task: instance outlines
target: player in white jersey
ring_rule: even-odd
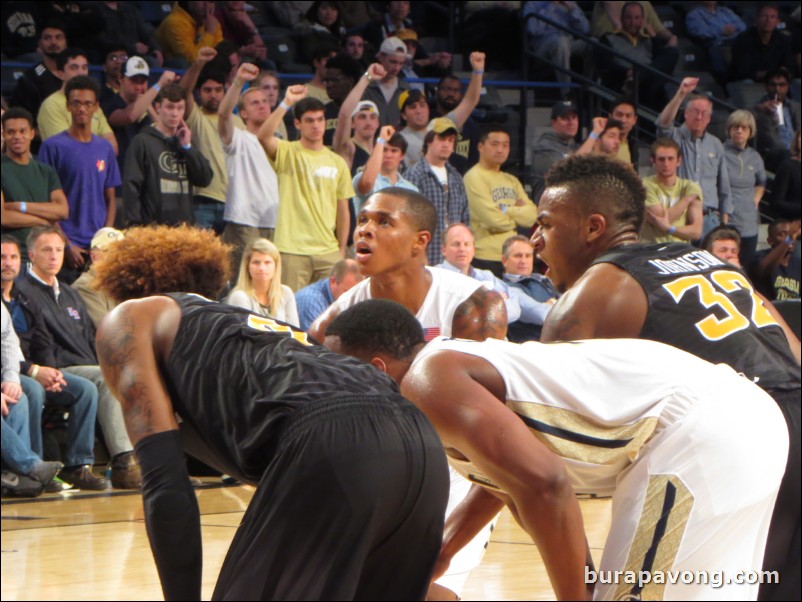
[[[585,599],[595,583],[594,599],[756,600],[758,585],[742,578],[748,571],[760,571],[772,509],[785,465],[789,437],[782,415],[769,395],[725,365],[714,365],[670,346],[649,341],[626,339],[519,345],[495,340],[481,342],[436,338],[425,347],[417,322],[398,305],[374,299],[344,312],[329,327],[326,346],[384,368],[401,386],[402,393],[426,413],[443,441],[451,463],[477,485],[470,497],[486,502],[480,513],[462,506],[448,522],[440,566],[473,534],[472,526],[505,503],[539,548],[558,599]],[[613,495],[612,522],[599,573],[590,571],[581,514],[574,494],[580,492]],[[496,501],[495,507],[486,503],[491,495]]]

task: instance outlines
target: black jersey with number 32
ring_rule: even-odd
[[[791,352],[783,330],[756,295],[751,284],[741,270],[718,259],[708,252],[683,243],[628,245],[616,248],[598,257],[593,264],[610,263],[628,272],[642,287],[648,298],[648,312],[640,337],[672,345],[714,363],[728,364],[768,391],[794,390],[800,388],[800,370]]]

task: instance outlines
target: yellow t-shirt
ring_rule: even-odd
[[[321,255],[338,251],[339,245],[336,234],[337,203],[339,199],[349,199],[355,195],[351,180],[350,171],[342,158],[327,148],[316,151],[305,149],[299,141],[291,142],[279,140],[275,160],[271,162],[278,176],[279,203],[277,223],[274,242],[281,252],[300,255]]]
[[[690,180],[678,178],[673,186],[667,187],[657,182],[655,175],[642,179],[647,192],[645,207],[656,206],[662,206],[666,211],[684,197],[694,194],[702,200],[702,191],[698,184]],[[641,232],[641,241],[646,242],[687,242],[686,240],[660,231],[645,220]],[[687,210],[676,220],[671,223],[672,226],[679,227],[687,225]]]
[[[66,97],[62,90],[58,90],[49,96],[43,101],[37,118],[38,130],[42,139],[45,140],[68,129],[71,125],[72,119],[66,105]],[[98,104],[92,119],[92,133],[98,136],[107,136],[113,132],[105,115]]]
[[[307,96],[312,98],[316,98],[320,100],[324,105],[330,103],[331,99],[324,88],[321,88],[307,84]]]
[[[198,50],[202,47],[214,47],[223,40],[222,27],[218,25],[217,30],[213,33],[208,33],[203,24],[198,25],[189,13],[183,9],[176,3],[172,11],[162,22],[156,30],[155,34],[165,56],[169,58],[176,57],[184,58],[190,64],[197,59]]]
[[[616,158],[620,161],[624,162],[628,165],[631,165],[632,161],[629,145],[627,140],[623,140],[620,144],[618,154],[617,152]]]
[[[501,261],[501,250],[503,242],[508,238],[516,234],[516,227],[532,227],[537,217],[537,208],[527,195],[520,181],[508,173],[491,171],[477,164],[465,174],[464,179],[469,205],[471,224],[476,234],[475,249],[477,258],[488,261]],[[526,203],[521,206],[516,206],[517,199],[525,199]]]
[[[201,152],[209,160],[213,174],[213,178],[209,186],[202,188],[196,187],[192,190],[194,195],[201,195],[225,203],[228,185],[228,179],[226,163],[221,141],[218,132],[218,114],[205,114],[196,103],[186,121],[192,133],[192,142]],[[244,129],[244,123],[236,114],[233,121],[236,128]]]

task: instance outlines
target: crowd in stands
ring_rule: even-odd
[[[490,66],[511,60],[513,40],[497,40],[497,54],[480,39],[464,53],[466,74],[453,70],[458,48],[427,52],[423,39],[440,31],[411,2],[176,2],[160,23],[149,22],[135,2],[3,2],[2,59],[32,63],[4,101],[2,178],[3,392],[3,466],[28,483],[18,491],[41,492],[57,473],[63,483],[81,488],[138,487],[140,478],[118,407],[99,370],[93,332],[115,302],[93,288],[93,266],[131,226],[188,224],[214,230],[231,248],[232,275],[225,302],[307,329],[323,311],[362,279],[354,246],[360,230],[359,215],[371,194],[392,186],[419,191],[433,204],[438,218],[427,249],[427,264],[477,279],[505,300],[511,341],[538,340],[548,310],[558,297],[530,243],[548,170],[568,155],[601,154],[623,162],[642,175],[648,195],[644,242],[692,241],[747,271],[768,299],[800,298],[800,103],[790,92],[800,73],[799,8],[786,17],[775,3],[695,3],[680,30],[708,56],[710,73],[721,86],[748,80],[766,87],[763,98],[728,115],[722,141],[710,129],[715,106],[697,79],[679,70],[682,41],[649,2],[566,2],[468,3],[471,15],[485,15],[490,30],[515,15],[526,24],[525,48],[552,62],[559,93],[539,137],[524,142],[532,151],[523,181],[507,171],[513,137],[504,125],[477,122],[476,112]],[[70,408],[64,467],[43,461],[40,425],[42,403]],[[570,70],[600,80],[619,96],[584,125]],[[297,42],[296,63],[308,66],[306,83],[283,85],[278,70],[287,61],[271,54],[267,24]],[[111,459],[111,482],[92,474],[95,414]],[[639,112],[646,106],[660,114],[653,125],[656,141],[639,152]],[[765,251],[759,251],[760,209],[767,206],[773,219]],[[436,87],[408,80],[422,77],[438,78]],[[682,80],[678,88],[660,74]],[[653,169],[642,169],[646,151]],[[585,41],[600,40],[602,51]]]

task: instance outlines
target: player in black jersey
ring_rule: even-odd
[[[184,460],[184,450],[215,468],[258,487],[223,564],[212,599],[423,599],[440,547],[448,490],[448,476],[442,444],[424,415],[400,395],[394,381],[367,364],[331,352],[309,340],[306,334],[285,324],[191,294],[178,293],[125,301],[104,320],[98,332],[98,351],[104,375],[122,403],[127,427],[142,467],[146,527],[166,600],[201,599],[201,548],[199,511]],[[214,296],[225,282],[228,265],[226,249],[213,235],[188,228],[157,227],[128,230],[126,243],[98,264],[98,282],[106,292],[122,302],[143,294],[181,290]]]
[[[712,362],[728,364],[770,393],[783,411],[789,429],[791,443],[786,471],[775,507],[763,569],[780,571],[780,584],[761,586],[759,599],[802,599],[800,517],[800,343],[771,303],[758,295],[742,271],[701,250],[683,243],[639,244],[638,237],[643,218],[645,192],[637,176],[619,163],[595,156],[569,158],[556,164],[547,176],[547,188],[539,205],[538,228],[532,240],[542,260],[549,265],[549,274],[558,289],[566,292],[552,309],[544,325],[541,341],[572,340],[595,338],[648,338],[673,345]]]

